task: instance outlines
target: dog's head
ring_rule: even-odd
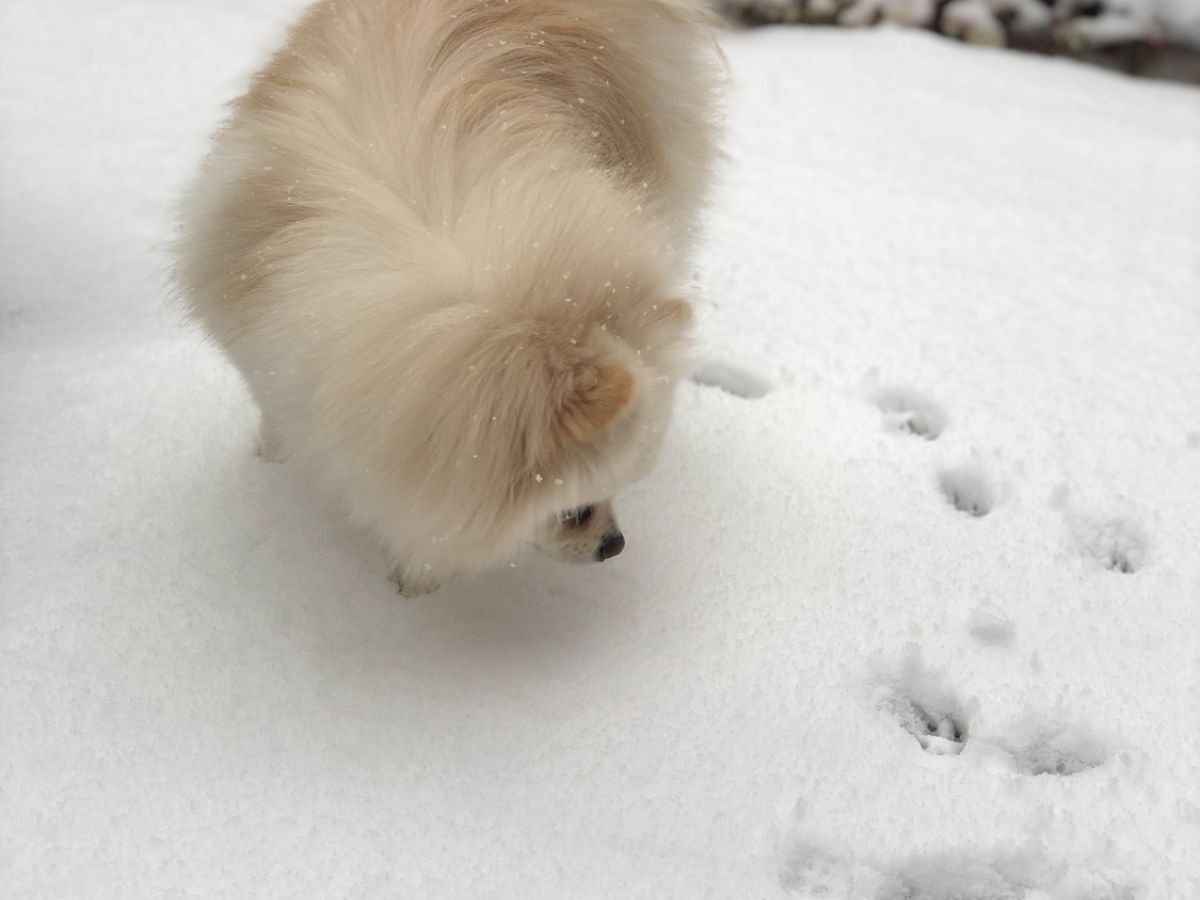
[[[452,307],[433,313],[401,333],[406,343],[370,344],[359,354],[362,390],[343,393],[351,401],[324,405],[331,415],[346,420],[337,432],[354,438],[358,469],[371,477],[359,479],[358,509],[380,522],[397,559],[413,573],[480,570],[510,558],[529,544],[567,561],[601,561],[620,553],[625,543],[609,502],[622,489],[649,472],[670,420],[675,383],[687,370],[691,311],[684,301],[635,296],[606,301],[607,290],[590,303],[564,309],[565,300],[515,317],[503,308]],[[382,429],[362,428],[352,413],[366,405],[390,411]],[[370,367],[369,349],[403,361],[404,372],[388,376],[386,361]]]
[[[546,523],[536,539],[537,546],[545,553],[568,562],[597,562],[609,559],[621,553],[625,545],[624,535],[619,527],[614,514],[611,501],[606,500],[598,503],[590,503],[557,513]]]
[[[625,547],[625,538],[616,519],[612,499],[617,492],[643,476],[653,464],[670,419],[674,385],[683,367],[684,345],[691,320],[690,308],[680,300],[650,305],[635,328],[622,328],[612,317],[581,339],[567,340],[575,360],[557,367],[554,412],[546,418],[539,451],[534,454],[533,490],[527,492],[537,520],[532,542],[544,553],[567,562],[600,562],[619,555]]]
[[[621,552],[626,542],[613,514],[611,500],[618,492],[647,473],[655,461],[670,419],[675,384],[686,369],[692,311],[684,301],[672,300],[605,304],[601,299],[591,317],[564,316],[556,309],[542,318],[513,322],[498,314],[491,323],[475,322],[486,336],[457,372],[471,374],[475,390],[446,390],[443,402],[452,395],[473,415],[445,432],[457,439],[452,455],[458,458],[453,479],[468,519],[462,537],[473,534],[496,555],[488,564],[512,555],[523,544],[532,543],[552,557],[575,562],[607,560]]]

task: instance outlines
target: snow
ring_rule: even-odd
[[[5,897],[773,897],[1138,900],[1200,896],[1200,247],[1200,94],[1049,60],[963,47],[919,33],[780,30],[731,35],[730,158],[701,257],[699,319],[706,384],[685,383],[660,468],[619,503],[630,547],[613,563],[572,569],[535,557],[420,600],[400,600],[386,578],[383,555],[295,472],[253,457],[254,409],[231,370],[164,302],[169,209],[227,100],[278,37],[294,0],[93,3],[10,0],[0,13],[0,598],[0,879]]]

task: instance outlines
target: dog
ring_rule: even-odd
[[[261,412],[260,455],[306,458],[388,550],[394,579],[406,594],[428,593],[452,576],[496,566],[530,543],[557,557],[575,561],[609,559],[625,547],[610,498],[650,470],[669,422],[675,383],[688,372],[692,310],[680,292],[716,156],[722,63],[705,0],[322,0],[308,9],[279,51],[234,104],[183,204],[174,271],[184,305],[241,372]]]

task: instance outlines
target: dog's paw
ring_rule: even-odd
[[[255,447],[255,455],[263,461],[271,463],[282,463],[286,461],[287,456],[277,429],[264,417],[260,425],[258,438]]]
[[[405,573],[404,566],[395,566],[389,574],[389,579],[396,587],[401,596],[411,598],[431,594],[439,590],[443,582],[429,573],[421,574]]]

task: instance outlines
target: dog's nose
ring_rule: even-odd
[[[619,531],[615,531],[605,535],[596,553],[596,561],[603,561],[618,555],[623,551],[625,544],[625,540],[623,534]]]

